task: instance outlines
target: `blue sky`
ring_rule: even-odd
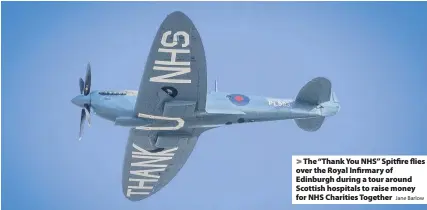
[[[427,76],[427,23],[427,3],[376,2],[262,3],[179,3],[141,2],[125,3],[103,2],[2,2],[2,205],[3,209],[171,209],[198,209],[211,210],[234,209],[256,210],[309,209],[343,209],[340,205],[291,205],[291,155],[323,155],[427,154],[427,137],[425,83]],[[110,122],[94,117],[81,142],[77,141],[80,110],[69,101],[79,93],[78,78],[84,76],[87,61],[92,63],[92,89],[137,89],[148,52],[157,28],[166,16],[176,10],[183,11],[193,20],[202,36],[207,56],[209,86],[213,90],[215,78],[219,80],[219,90],[231,92],[287,98],[294,97],[306,82],[317,76],[324,76],[330,79],[342,106],[340,114],[326,120],[319,132],[308,133],[299,129],[293,121],[286,121],[229,126],[209,131],[202,135],[195,150],[186,165],[172,182],[156,195],[141,202],[130,202],[123,196],[121,188],[121,172],[128,129],[115,126]],[[422,206],[350,205],[345,209],[422,209]]]

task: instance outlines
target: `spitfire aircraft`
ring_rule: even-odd
[[[85,80],[80,78],[80,90],[81,94],[72,99],[72,103],[82,108],[79,141],[81,138],[85,119],[90,123],[90,115],[91,111],[97,115],[112,122],[116,125],[130,128],[123,166],[122,185],[124,194],[130,201],[138,201],[153,195],[170,182],[183,166],[192,152],[200,135],[207,130],[226,125],[279,120],[294,119],[298,127],[306,131],[315,131],[320,128],[326,117],[335,115],[340,109],[339,103],[331,89],[331,83],[328,79],[321,77],[316,78],[307,83],[299,92],[295,99],[286,99],[252,96],[239,93],[230,93],[218,92],[215,84],[215,91],[207,93],[207,73],[205,53],[200,35],[193,23],[183,12],[173,12],[166,17],[157,32],[147,60],[138,91],[129,90],[119,91],[91,91],[91,69],[88,63]]]

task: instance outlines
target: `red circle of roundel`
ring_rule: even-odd
[[[239,106],[243,106],[248,104],[250,100],[249,97],[246,96],[241,94],[231,94],[227,96],[232,103]]]
[[[235,100],[239,102],[243,101],[244,99],[242,96],[238,95],[234,97]]]

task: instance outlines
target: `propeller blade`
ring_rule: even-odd
[[[91,68],[90,63],[88,63],[87,68],[87,70],[85,80],[84,95],[88,95],[90,93],[91,83]]]
[[[81,112],[80,128],[79,137],[79,141],[80,141],[82,137],[84,125],[83,127],[84,124],[84,122],[86,115],[85,111],[83,108]]]
[[[81,77],[79,81],[80,89],[80,94],[83,94],[84,88],[84,82],[82,78]]]
[[[90,106],[88,104],[84,104],[85,110],[87,115],[88,125],[91,126],[91,122],[90,111]]]

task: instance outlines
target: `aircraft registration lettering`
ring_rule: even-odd
[[[267,99],[268,103],[270,106],[279,107],[290,107],[291,103],[292,102],[288,100],[276,99]]]
[[[130,175],[129,182],[134,182],[136,185],[128,185],[127,190],[127,197],[131,197],[133,195],[149,195],[151,192],[154,186],[159,180],[160,176],[154,173],[165,171],[168,165],[169,164],[155,164],[153,163],[164,162],[173,158],[174,154],[178,147],[154,153],[152,153],[140,147],[134,143],[133,146],[131,166]]]
[[[189,54],[191,53],[190,49],[184,49],[189,46],[190,42],[190,37],[188,33],[184,31],[179,31],[173,34],[173,42],[167,42],[167,38],[172,35],[172,31],[165,31],[162,36],[161,43],[162,47],[158,49],[158,52],[165,53],[169,53],[171,57],[170,61],[159,60],[155,60],[154,63],[153,70],[162,71],[168,71],[173,72],[150,78],[150,82],[169,83],[179,83],[183,84],[187,83],[191,83],[191,79],[179,79],[173,78],[182,75],[187,74],[191,72],[191,62],[187,61],[177,61],[177,54]],[[172,48],[178,45],[178,37],[184,37],[183,43],[181,45],[182,49]]]

